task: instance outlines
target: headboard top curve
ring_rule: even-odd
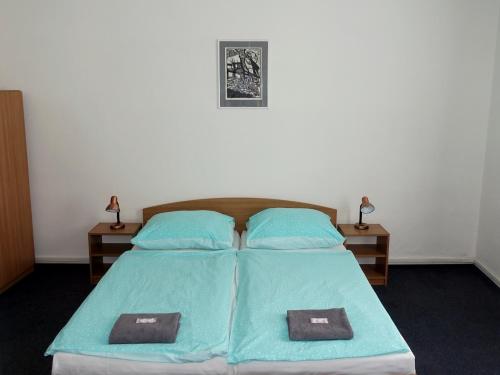
[[[191,200],[168,203],[149,207],[143,209],[143,221],[144,225],[153,216],[158,213],[182,210],[210,210],[219,212],[234,217],[236,224],[235,229],[240,233],[246,229],[246,223],[251,216],[258,212],[268,208],[275,208],[279,207],[286,208],[309,208],[318,210],[330,216],[332,224],[336,227],[337,221],[337,210],[333,208],[302,202],[277,199],[262,198],[229,197],[231,198],[212,198]]]

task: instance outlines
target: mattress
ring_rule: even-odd
[[[293,362],[279,361],[268,362],[254,361],[236,365],[228,365],[223,357],[218,357],[202,362],[181,364],[152,362],[134,361],[66,353],[55,353],[53,360],[52,375],[95,375],[99,374],[114,375],[130,375],[134,374],[151,375],[202,375],[262,375],[266,374],[285,375],[364,375],[368,374],[375,375],[415,375],[415,358],[412,352],[372,357],[342,359],[338,360],[304,361]]]
[[[135,375],[139,374],[144,375],[218,375],[232,374],[232,370],[223,357],[216,357],[206,361],[185,363],[167,363],[136,361],[103,357],[82,355],[70,353],[59,352],[54,355],[52,367],[52,375]]]
[[[228,365],[225,358],[217,357],[199,362],[176,363],[147,362],[139,360],[130,360],[61,352],[55,353],[53,360],[52,375],[89,375],[93,374],[122,375],[137,374],[152,375],[205,374],[209,375],[230,374],[256,375],[273,373],[279,375],[303,374],[332,375],[356,375],[367,374],[390,375],[415,375],[415,358],[412,352],[392,354],[365,357],[330,360],[302,361],[250,361],[238,364]],[[245,247],[245,231],[241,239],[240,249]],[[341,251],[346,251],[345,247],[341,246],[332,250]]]
[[[246,312],[253,309],[241,319],[248,322],[238,327],[238,307],[233,317],[233,324],[229,362],[244,360],[236,365],[240,374],[352,374],[415,374],[415,357],[400,334],[361,271],[357,262],[349,251],[343,245],[328,249],[312,249],[291,251],[287,254],[275,250],[267,251],[268,256],[275,259],[266,261],[266,250],[246,249],[246,232],[242,232],[239,257],[254,267],[247,270],[241,268],[246,262],[238,262],[239,283],[238,296],[243,302],[236,305]],[[286,309],[280,305],[279,300],[287,306],[291,303],[299,304],[290,308],[326,308],[337,301],[341,306],[350,307],[352,324],[356,329],[355,340],[346,341],[349,350],[340,357],[348,357],[353,350],[353,358],[326,359],[318,360],[292,360],[297,349],[303,356],[313,344],[319,346],[307,354],[308,358],[320,357],[321,343],[307,343],[300,348],[301,343],[291,343],[286,339],[277,339],[272,343],[273,337],[287,336],[285,323],[280,331],[277,327],[282,320],[279,316],[276,322],[264,323],[273,318],[271,304],[279,305],[278,312]],[[315,270],[311,273],[301,265],[309,261],[308,257],[310,252],[318,252],[317,260],[311,260]],[[339,354],[337,342],[326,351],[332,357]],[[324,287],[330,291],[335,291],[335,297],[324,298],[325,292],[318,290]],[[255,350],[246,353],[237,346],[253,346]],[[379,336],[392,343],[389,345],[379,345]],[[280,354],[287,360],[254,360],[260,357],[268,359],[279,358]],[[372,352],[379,355],[365,355],[369,346]],[[347,279],[351,280],[344,286],[339,282]],[[287,300],[282,296],[287,294],[294,295]],[[242,334],[248,336],[237,342]],[[379,332],[373,341],[373,332]],[[308,307],[307,303],[320,305]],[[266,336],[270,330],[274,330],[273,334]],[[363,308],[365,304],[369,305],[369,309]],[[251,301],[251,296],[259,298]],[[238,332],[242,326],[244,332]],[[325,275],[321,275],[323,267]],[[360,355],[355,355],[356,349]],[[275,290],[281,291],[276,295]],[[297,258],[294,264],[293,257]]]

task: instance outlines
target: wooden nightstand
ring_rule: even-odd
[[[375,258],[375,264],[361,264],[361,267],[369,281],[372,285],[387,285],[388,277],[389,243],[390,237],[390,233],[385,230],[381,224],[371,224],[368,230],[359,230],[354,227],[354,224],[339,224],[339,230],[346,239],[349,237],[376,237],[376,243],[372,244],[359,244],[346,242],[345,247],[353,253],[358,260],[362,258]]]
[[[125,227],[122,229],[114,230],[110,228],[110,223],[99,223],[88,232],[89,253],[90,275],[90,281],[94,284],[98,282],[110,266],[110,263],[103,263],[103,257],[118,257],[124,252],[131,249],[132,247],[131,242],[121,243],[104,243],[102,240],[103,236],[135,236],[142,226],[142,223],[125,223]]]

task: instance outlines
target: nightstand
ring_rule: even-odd
[[[388,277],[389,243],[390,237],[390,233],[384,229],[382,225],[378,224],[370,224],[368,230],[359,230],[354,227],[354,224],[339,224],[338,229],[346,239],[345,247],[349,250],[353,252],[354,256],[359,260],[363,258],[375,258],[375,264],[360,264],[361,267],[370,283],[373,285],[387,285]],[[376,239],[376,243],[368,244],[350,243],[349,238],[355,238],[357,237],[371,237]]]
[[[111,264],[102,262],[104,257],[118,257],[124,252],[132,248],[130,241],[122,243],[103,243],[103,236],[135,236],[142,226],[142,223],[125,223],[125,227],[122,229],[114,230],[110,228],[110,223],[99,223],[88,232],[89,253],[90,275],[90,281],[93,285],[97,283],[109,268]]]

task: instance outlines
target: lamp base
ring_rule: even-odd
[[[120,222],[116,222],[118,223],[114,223],[110,225],[110,229],[115,230],[123,229],[125,226],[125,224]]]
[[[369,229],[369,225],[365,223],[355,223],[354,226],[356,229],[361,230],[365,230]]]

